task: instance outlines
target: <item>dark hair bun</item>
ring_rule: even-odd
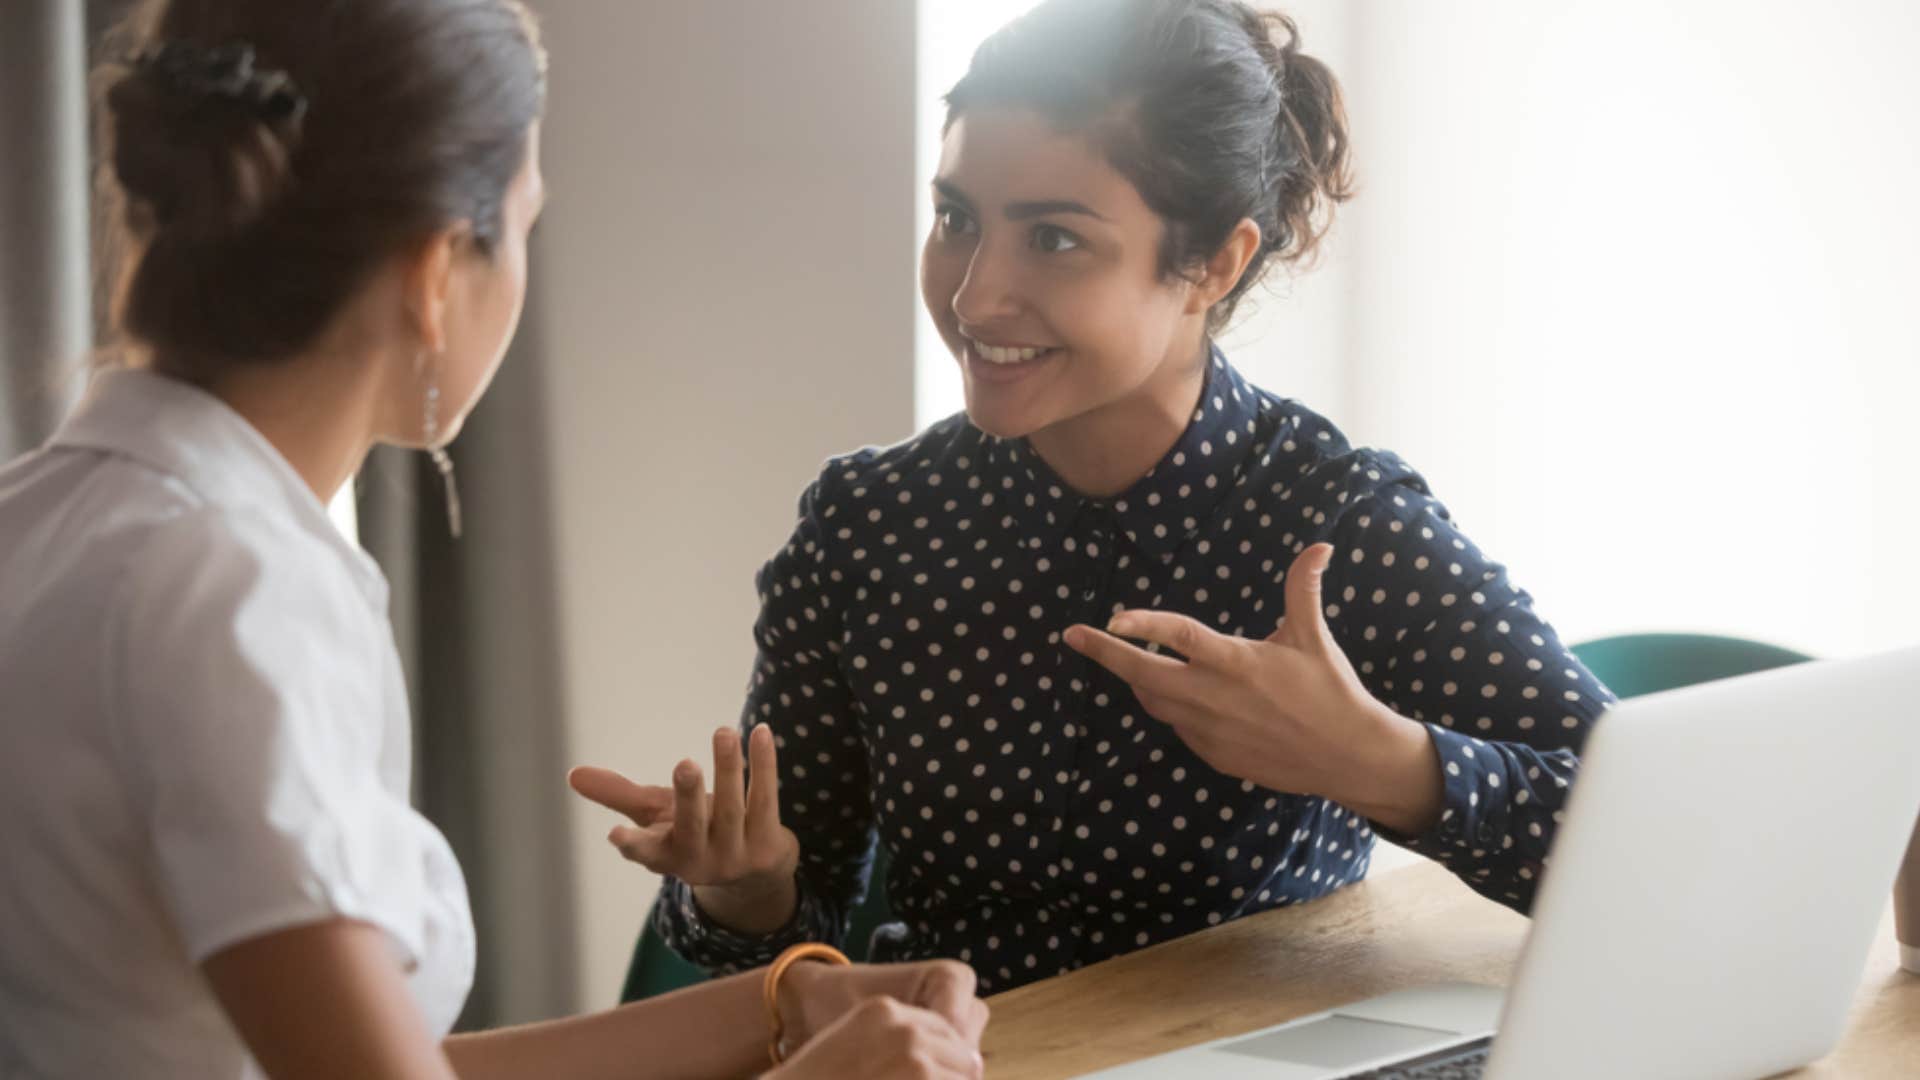
[[[1301,51],[1298,27],[1289,16],[1235,4],[1243,27],[1272,74],[1281,94],[1277,122],[1279,168],[1273,169],[1274,214],[1261,222],[1266,248],[1284,263],[1312,262],[1331,221],[1333,206],[1352,197],[1353,187],[1345,111],[1339,84],[1327,64]]]
[[[239,44],[210,49],[171,43],[132,59],[112,80],[105,93],[111,124],[112,167],[135,212],[144,215],[154,229],[203,239],[233,233],[260,219],[284,196],[294,180],[292,161],[300,139],[306,104],[285,73],[254,71],[251,48]]]
[[[102,282],[113,334],[142,351],[155,371],[204,384],[239,366],[275,363],[310,347],[326,333],[382,265],[437,231],[465,225],[483,257],[502,234],[505,197],[529,155],[529,133],[545,102],[545,61],[536,25],[521,0],[124,0],[125,11],[103,42],[109,61],[93,77],[100,152]]]

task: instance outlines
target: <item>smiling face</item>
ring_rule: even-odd
[[[1083,136],[1061,133],[1035,112],[1017,108],[983,108],[961,114],[948,128],[934,185],[935,224],[924,245],[921,276],[924,301],[942,338],[961,366],[968,417],[983,431],[1006,438],[1029,436],[1122,406],[1196,364],[1203,344],[1205,303],[1196,306],[1192,283],[1160,275],[1158,257],[1165,226],[1130,183],[1109,165],[1095,144]]]

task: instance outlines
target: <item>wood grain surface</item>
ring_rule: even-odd
[[[1436,864],[1425,861],[1369,879],[1315,903],[1270,911],[995,996],[984,1046],[991,1080],[1055,1080],[1262,1027],[1398,989],[1436,982],[1508,983],[1525,934],[1528,920],[1473,893]],[[1788,1076],[1810,1080],[1913,1080],[1920,1077],[1920,977],[1899,970],[1889,907],[1867,965],[1843,1041],[1833,1054]]]

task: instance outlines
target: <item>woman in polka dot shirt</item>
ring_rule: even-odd
[[[923,264],[924,301],[964,372],[967,409],[906,443],[832,459],[802,497],[793,538],[760,572],[759,654],[741,729],[716,734],[714,793],[690,760],[658,789],[585,770],[575,784],[635,820],[612,836],[626,856],[668,875],[653,923],[684,956],[717,971],[763,963],[798,940],[840,941],[869,880],[876,842],[891,856],[886,890],[898,920],[871,943],[874,960],[959,956],[997,991],[1257,911],[1314,899],[1364,876],[1377,832],[1439,860],[1488,897],[1527,910],[1588,729],[1610,695],[1569,653],[1502,568],[1460,533],[1419,474],[1392,453],[1357,448],[1308,407],[1249,385],[1210,341],[1268,266],[1308,257],[1348,187],[1344,119],[1333,75],[1298,49],[1292,23],[1229,0],[1049,0],[987,40],[952,93]]]

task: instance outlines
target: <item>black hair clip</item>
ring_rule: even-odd
[[[204,98],[216,97],[249,105],[265,120],[277,123],[298,120],[306,112],[307,102],[288,74],[280,70],[256,71],[254,48],[243,40],[208,48],[177,40],[146,49],[134,57],[131,64],[138,70],[155,72],[181,93]]]

